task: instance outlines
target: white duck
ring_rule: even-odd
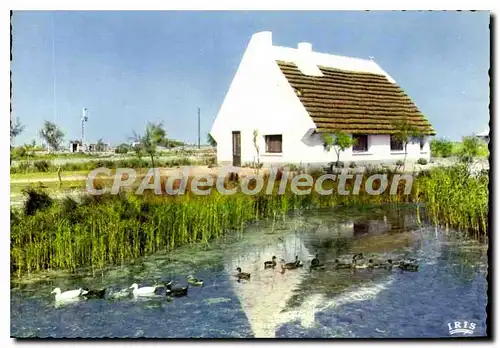
[[[149,287],[145,287],[139,288],[137,283],[135,283],[129,288],[133,289],[133,295],[136,296],[150,296],[155,294],[155,291],[158,286],[157,285]]]
[[[71,300],[76,299],[83,295],[84,295],[89,292],[81,288],[76,290],[71,290],[63,292],[61,292],[61,289],[57,287],[51,293],[51,294],[55,294],[55,299],[56,301],[60,301]]]

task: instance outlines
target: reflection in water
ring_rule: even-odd
[[[159,253],[128,265],[113,268],[97,279],[84,272],[72,277],[49,277],[39,282],[11,283],[11,334],[17,337],[448,337],[446,323],[458,319],[476,321],[475,335],[485,335],[486,276],[487,266],[486,245],[454,232],[418,226],[413,207],[372,207],[362,212],[350,210],[318,210],[288,217],[282,221],[260,221],[250,226],[242,233],[233,233],[211,243],[183,247],[168,255]],[[354,253],[363,252],[366,259],[395,260],[410,256],[417,258],[420,264],[419,272],[405,272],[398,269],[338,270],[333,268],[334,259],[349,261]],[[170,280],[185,285],[189,274],[204,280],[204,287],[190,287],[188,296],[167,301],[164,292],[159,292],[155,298],[135,298],[125,291],[132,283],[148,286]],[[83,301],[54,307],[54,297],[48,294],[56,286],[63,288],[109,288],[105,299]],[[280,273],[280,266],[264,270],[264,263],[274,255],[289,262],[297,255],[305,267]],[[251,281],[238,283],[234,276],[237,267],[251,274]],[[325,269],[309,270],[310,261],[317,253]]]
[[[55,308],[59,308],[70,305],[74,305],[74,304],[79,302],[83,300],[82,298],[70,298],[72,299],[55,300],[54,302],[54,306]]]
[[[287,299],[291,296],[294,289],[301,283],[303,277],[308,267],[303,267],[281,273],[279,265],[273,269],[264,269],[264,262],[268,260],[275,254],[279,259],[294,260],[296,254],[301,261],[309,260],[313,257],[304,244],[299,233],[291,233],[282,237],[278,243],[271,243],[264,246],[259,250],[249,249],[241,254],[235,255],[228,261],[228,274],[239,266],[246,272],[251,273],[251,282],[239,284],[235,280],[232,284],[245,312],[256,337],[273,337],[280,313],[286,306]]]
[[[249,248],[234,256],[227,263],[229,272],[239,265],[244,270],[252,273],[251,283],[243,285],[233,281],[233,285],[256,337],[275,337],[276,329],[283,324],[297,319],[305,327],[311,327],[314,323],[316,313],[344,302],[351,302],[374,297],[391,283],[390,272],[383,270],[373,270],[355,271],[333,269],[333,260],[352,250],[370,252],[365,258],[379,256],[386,260],[389,258],[396,259],[404,256],[391,253],[379,253],[385,251],[384,243],[372,243],[371,239],[391,230],[391,224],[387,222],[387,217],[383,214],[381,220],[376,220],[377,216],[372,216],[370,220],[348,221],[337,221],[325,218],[329,213],[319,215],[316,227],[314,217],[308,221],[312,228],[286,234],[280,237],[279,242],[263,245],[258,249]],[[293,260],[295,254],[306,264],[306,267],[288,271],[281,275],[278,268],[272,270],[264,269],[263,264],[273,255],[277,255],[278,259]],[[326,266],[324,270],[309,270],[310,261],[317,252]],[[402,232],[405,236],[400,246],[407,247],[411,232]],[[367,242],[372,248],[368,250],[361,248]],[[397,245],[390,245],[393,252]],[[338,296],[345,291],[342,298]],[[417,228],[416,223],[412,227]],[[350,261],[350,253],[347,261]]]

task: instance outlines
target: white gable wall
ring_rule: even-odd
[[[241,131],[241,165],[257,161],[257,156],[253,141],[253,130],[257,130],[259,134],[258,143],[260,150],[260,162],[265,163],[328,163],[337,159],[333,148],[329,153],[324,150],[320,134],[313,134],[316,127],[277,64],[275,60],[294,61],[301,70],[306,70],[311,74],[317,74],[310,62],[318,65],[329,66],[346,70],[372,72],[385,75],[391,82],[395,81],[373,61],[325,54],[310,51],[310,45],[303,43],[299,44],[300,50],[272,45],[272,35],[269,31],[253,34],[210,133],[217,142],[217,163],[232,163],[232,131]],[[340,160],[345,162],[356,161],[393,161],[404,158],[404,152],[391,152],[389,135],[369,135],[369,150],[364,154],[354,153],[351,148],[341,153]],[[282,134],[283,154],[265,154],[264,134]],[[408,144],[408,159],[430,158],[429,144],[427,140],[424,150],[420,151],[419,144]]]
[[[241,164],[258,160],[253,142],[253,132],[256,128],[259,134],[258,141],[260,149],[262,162],[289,162],[295,159],[297,154],[292,150],[300,141],[308,129],[315,128],[314,123],[308,114],[276,63],[272,55],[272,40],[270,32],[262,32],[254,35],[249,44],[217,117],[210,132],[217,142],[217,158],[219,163],[232,162],[232,131],[241,131]],[[284,154],[279,155],[265,155],[264,134],[282,134]]]

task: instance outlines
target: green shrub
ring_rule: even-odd
[[[396,166],[403,166],[404,164],[403,160],[398,160],[395,162]]]
[[[22,161],[18,164],[17,168],[19,170],[15,172],[24,173],[25,173],[29,171],[32,167],[32,163],[27,161]]]
[[[110,169],[115,167],[116,163],[115,161],[109,160],[99,160],[94,163],[95,168],[90,168],[92,169],[99,168],[103,167],[108,168]]]
[[[290,163],[285,166],[288,170],[290,172],[294,172],[298,170],[298,166],[296,164]]]
[[[462,143],[460,148],[457,154],[460,162],[465,163],[471,163],[475,157],[478,157],[480,151],[483,144],[477,137],[473,136],[463,137]]]
[[[37,172],[48,172],[51,166],[51,162],[47,160],[39,160],[34,162],[34,166]]]
[[[444,139],[434,139],[430,141],[431,156],[436,157],[442,157],[446,158],[451,156],[453,153],[453,144],[451,141]]]
[[[423,158],[419,158],[417,161],[418,164],[422,165],[426,165],[428,163],[427,159]]]
[[[27,151],[25,147],[23,146],[21,147],[17,147],[12,149],[11,154],[12,158],[15,159],[23,158],[27,155]]]
[[[351,162],[349,165],[349,168],[356,168],[357,166],[355,162]]]
[[[124,154],[128,153],[131,149],[130,145],[123,143],[119,145],[115,148],[115,153],[120,154]]]
[[[32,186],[28,186],[22,190],[22,193],[27,196],[27,198],[24,204],[24,214],[29,216],[34,215],[37,211],[42,210],[49,208],[52,204],[52,198],[45,192],[43,188],[37,188]]]

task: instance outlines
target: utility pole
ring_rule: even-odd
[[[200,107],[198,107],[198,149],[200,149]]]
[[[88,120],[87,113],[87,109],[85,108],[84,107],[82,111],[81,126],[81,145],[82,149],[84,149],[85,133],[85,124]]]

